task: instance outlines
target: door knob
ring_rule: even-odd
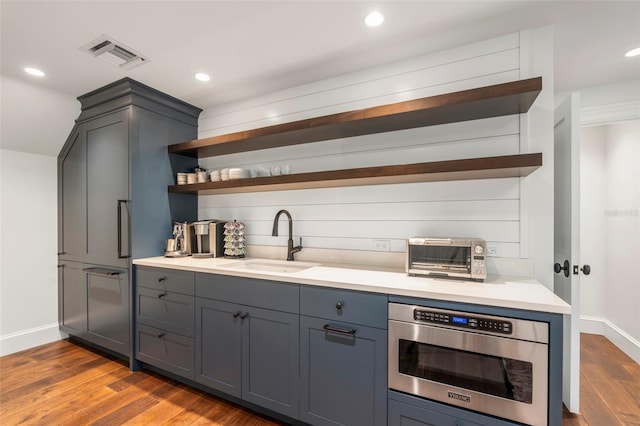
[[[564,272],[565,277],[569,277],[570,271],[569,273],[569,269],[570,265],[568,260],[565,260],[563,264],[557,263],[554,264],[554,272],[556,273],[560,273],[561,271],[565,271]]]
[[[591,271],[591,269],[590,265],[586,264],[579,270],[581,271],[585,274],[583,275],[589,275]]]

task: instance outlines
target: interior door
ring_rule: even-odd
[[[555,263],[554,292],[571,306],[572,314],[564,316],[563,353],[563,401],[568,410],[575,413],[579,412],[580,368],[580,332],[579,328],[580,308],[579,282],[580,214],[580,196],[579,103],[579,94],[572,94],[555,110],[554,143],[554,259]]]

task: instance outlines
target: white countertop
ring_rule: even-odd
[[[477,282],[407,276],[404,272],[370,269],[366,266],[333,266],[303,262],[288,262],[253,258],[239,259],[182,257],[178,258],[154,257],[134,260],[133,264],[138,265],[235,276],[289,282],[293,283],[404,296],[527,310],[563,314],[570,314],[571,307],[551,291],[534,279],[490,276],[484,283]],[[297,272],[284,272],[249,269],[242,266],[252,262],[274,265],[274,269],[278,269],[278,265],[307,267]]]

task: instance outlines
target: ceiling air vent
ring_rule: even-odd
[[[143,64],[149,61],[142,54],[105,35],[103,35],[98,38],[80,47],[80,50],[86,51],[94,56],[103,60],[124,70],[129,69]]]

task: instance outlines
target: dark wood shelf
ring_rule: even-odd
[[[178,193],[195,193],[202,195],[301,189],[401,183],[477,179],[520,177],[527,176],[542,165],[542,153],[525,154],[443,161],[337,170],[231,180],[216,182],[169,186],[169,192]]]
[[[542,77],[522,80],[390,104],[254,129],[176,144],[168,146],[169,152],[199,158],[321,141],[412,128],[472,120],[527,112],[542,89]]]

